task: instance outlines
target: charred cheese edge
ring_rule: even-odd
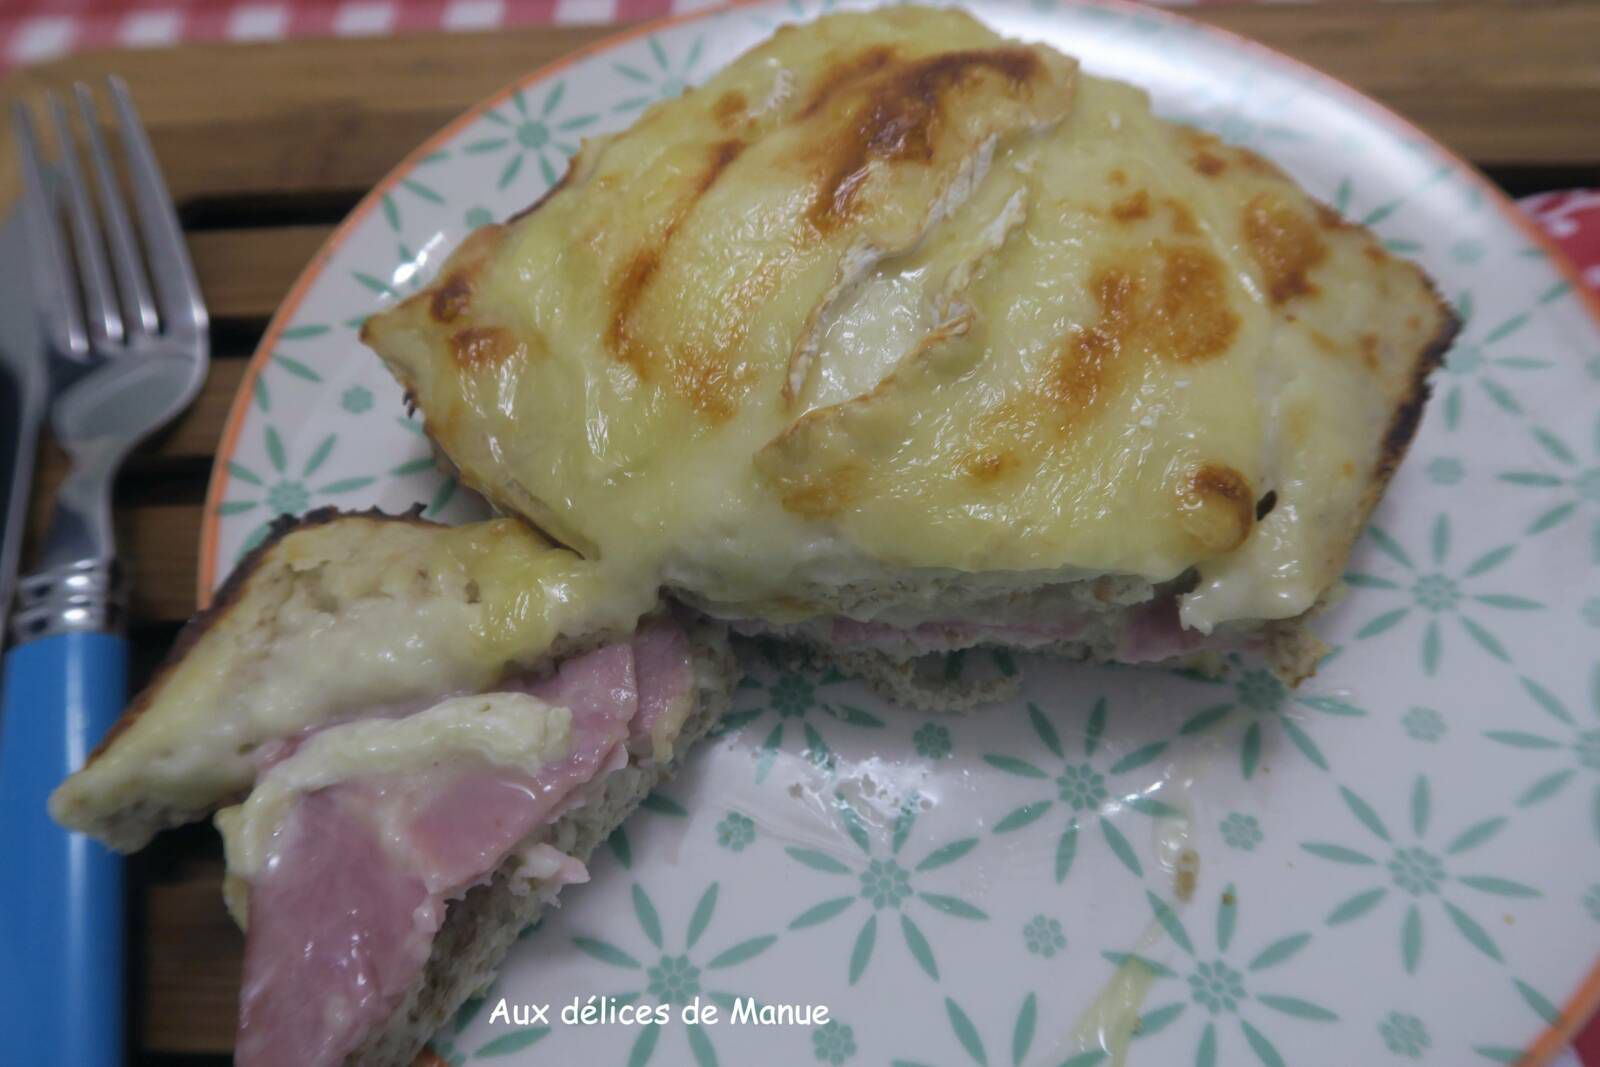
[[[629,131],[585,144],[560,187],[523,217],[472,234],[429,289],[368,322],[364,335],[421,406],[430,432],[474,487],[610,567],[683,588],[718,612],[794,618],[831,610],[796,591],[888,572],[1028,572],[1064,579],[1115,572],[1160,582],[1196,570],[1181,616],[1190,627],[1303,614],[1332,584],[1393,460],[1397,423],[1412,422],[1422,374],[1453,326],[1423,274],[1311,199],[1260,156],[1154,117],[1141,90],[1081,74],[1073,61],[1045,47],[1003,40],[961,12],[898,7],[786,27],[700,88],[649,109]],[[1256,519],[1267,492],[1277,505]]]
[[[537,665],[561,639],[600,633],[628,633],[655,602],[654,589],[623,588],[606,572],[550,544],[517,519],[499,519],[452,528],[425,521],[372,514],[333,516],[330,512],[290,525],[241,564],[208,613],[195,619],[153,684],[133,703],[83,769],[66,780],[51,799],[51,813],[66,825],[86,829],[131,807],[193,817],[242,794],[254,778],[256,748],[328,722],[386,707],[427,707],[452,694],[482,691],[519,665]]]

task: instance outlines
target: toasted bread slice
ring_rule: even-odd
[[[1156,117],[1138,88],[1086,75],[1050,47],[1004,40],[960,11],[897,6],[784,28],[699,88],[650,108],[630,130],[586,143],[560,186],[527,213],[471,234],[428,289],[368,321],[362,332],[426,416],[426,429],[470,485],[588,557],[656,579],[709,614],[759,625],[896,670],[921,649],[926,627],[967,633],[944,643],[1056,648],[1089,658],[1164,662],[1189,651],[1261,648],[1289,679],[1303,674],[1317,647],[1302,623],[1333,591],[1355,539],[1412,436],[1435,368],[1458,325],[1421,271],[1311,197],[1260,155]],[[860,624],[899,632],[865,650],[835,636]]]
[[[229,861],[224,895],[248,935],[238,1063],[408,1064],[437,1026],[489,981],[510,944],[568,882],[584,880],[586,857],[680,761],[728,705],[736,676],[724,628],[660,606],[653,589],[629,587],[512,519],[450,529],[409,515],[318,513],[281,524],[241,564],[209,611],[189,625],[170,660],[84,767],[59,788],[50,805],[57,820],[125,850],[139,847],[160,829],[216,813]]]

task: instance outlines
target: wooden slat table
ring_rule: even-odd
[[[167,51],[90,53],[13,75],[0,92],[13,99],[116,71],[130,82],[179,204],[215,326],[213,370],[197,403],[173,428],[138,451],[118,488],[119,540],[133,568],[137,683],[146,678],[193,607],[199,526],[208,472],[227,409],[251,352],[278,301],[337,221],[403,154],[463,109],[515,77],[604,36],[602,28],[532,28],[475,35],[188,47]],[[1194,9],[1193,17],[1257,39],[1321,67],[1407,115],[1514,193],[1600,183],[1600,9],[1592,0],[1443,0],[1374,4],[1359,1]],[[225,1062],[231,1041],[242,941],[221,907],[221,853],[213,830],[203,825],[167,835],[134,862],[132,1026],[142,1064]],[[37,533],[63,463],[47,447],[30,518]],[[0,203],[16,193],[15,163],[9,142],[0,147]]]

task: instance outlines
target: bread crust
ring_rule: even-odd
[[[344,511],[332,506],[315,509],[299,516],[281,515],[273,519],[263,540],[241,559],[213,596],[207,607],[194,614],[183,626],[146,687],[137,695],[86,758],[85,767],[95,763],[149,708],[177,666],[208,632],[221,622],[242,600],[246,589],[272,549],[291,534],[340,520],[405,523],[435,528],[442,524],[421,517],[426,505],[418,504],[402,513],[391,514],[375,507],[360,511]]]

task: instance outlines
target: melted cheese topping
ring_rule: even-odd
[[[571,713],[523,693],[493,693],[448,699],[432,707],[400,719],[368,719],[331,726],[309,737],[293,754],[262,773],[245,803],[220,810],[214,820],[223,837],[229,875],[247,881],[253,879],[271,854],[274,837],[294,801],[301,795],[364,776],[413,774],[456,763],[511,768],[534,776],[542,766],[562,759],[568,751]],[[398,825],[385,834],[391,838],[403,835]],[[405,812],[391,813],[399,824]]]
[[[542,663],[558,639],[602,632],[627,633],[656,602],[655,590],[550,546],[518,520],[503,519],[454,528],[425,523],[346,516],[289,533],[240,577],[232,600],[224,600],[198,641],[155,684],[112,744],[62,786],[51,801],[54,814],[76,825],[134,801],[177,812],[201,811],[244,789],[254,779],[257,746],[346,717],[414,712],[452,694],[485,690],[511,669]]]
[[[585,145],[562,188],[529,215],[473,235],[431,289],[368,323],[367,339],[419,400],[431,433],[479,490],[619,571],[686,588],[713,611],[788,619],[828,614],[831,588],[882,574],[1043,574],[1056,581],[1106,572],[1164,582],[1194,568],[1200,581],[1181,607],[1187,626],[1299,615],[1335,580],[1385,461],[1385,434],[1445,316],[1421,274],[1318,205],[1260,157],[1155,118],[1138,89],[1084,75],[1053,50],[1003,41],[960,12],[891,7],[784,29],[699,89],[648,110],[630,131]],[[1258,524],[1258,503],[1271,491],[1278,505]]]

